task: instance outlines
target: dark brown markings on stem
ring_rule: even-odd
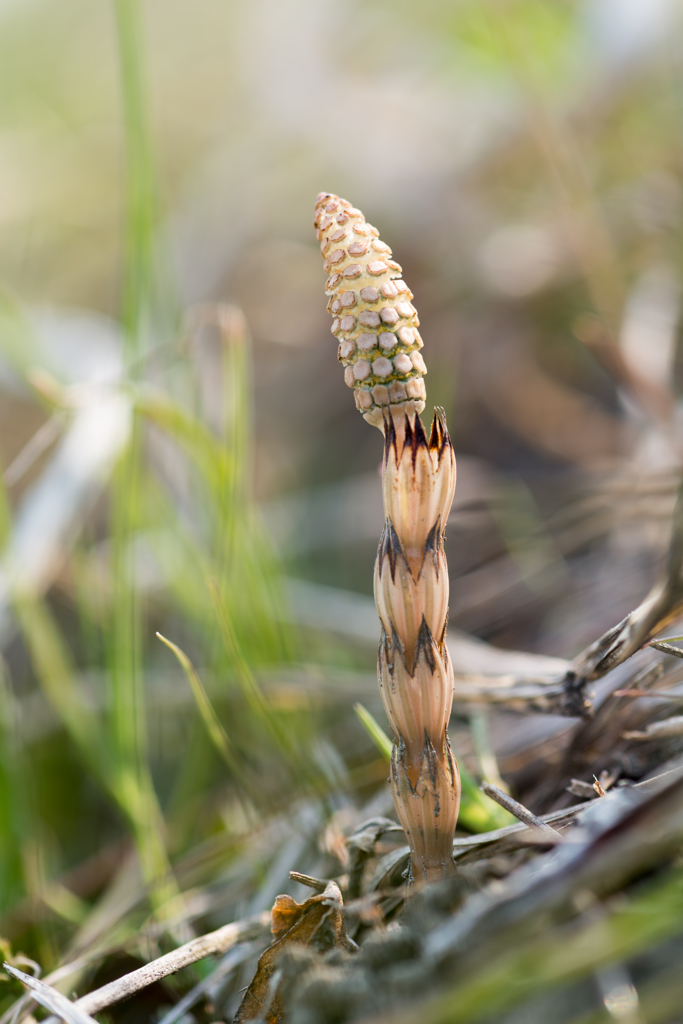
[[[418,580],[420,579],[424,565],[430,555],[434,565],[437,582],[439,579],[440,570],[439,561],[439,554],[443,549],[441,526],[441,518],[439,514],[436,522],[430,531],[425,542],[422,560],[418,574]]]
[[[441,418],[437,414],[437,409],[435,409],[430,432],[429,445],[430,449],[439,449],[443,442],[443,426]]]
[[[390,410],[383,410],[383,414],[385,443],[385,464],[388,464],[390,450],[393,449],[398,463],[397,437],[394,419]]]
[[[431,427],[429,446],[431,450],[437,450],[439,462],[446,451],[452,452],[452,445],[447,427],[444,408],[436,406]]]
[[[381,678],[383,660],[390,670],[390,644],[382,618],[380,616],[380,639],[378,651],[378,662],[379,684],[381,690]],[[388,673],[391,675],[391,671]],[[393,691],[393,683],[392,688]]]
[[[406,747],[403,737],[399,734],[392,749],[391,762],[391,773],[397,792],[399,788],[399,777],[398,764],[401,763],[406,777],[408,776],[405,761]],[[409,786],[412,786],[408,777]]]
[[[446,731],[444,746],[444,754],[447,760],[451,774],[454,779],[459,777],[459,772],[456,761],[453,755],[449,737]]]
[[[399,789],[399,770],[402,770],[404,776],[412,795],[417,795],[417,787],[422,776],[422,767],[421,763],[417,770],[415,785],[414,786],[410,776],[410,769],[415,767],[408,762],[408,750],[404,738],[399,734],[398,739],[392,750],[392,758],[391,762],[392,776],[397,789]],[[408,830],[409,834],[413,833],[412,825]]]
[[[385,546],[387,543],[386,537],[388,520],[386,519],[379,541],[376,559],[380,579],[382,575],[383,565],[385,554]]]
[[[428,443],[422,422],[417,413],[411,423],[410,417],[406,417],[405,437],[404,441],[403,452],[409,447],[412,456],[413,472],[416,468],[417,451],[422,447],[428,449]]]
[[[430,737],[425,728],[425,753],[431,785],[431,791],[435,798],[434,805],[434,814],[435,818],[439,816],[440,812],[440,805],[439,792],[437,784],[437,770],[438,758]]]
[[[404,552],[401,543],[391,519],[387,518],[385,522],[385,526],[380,540],[380,544],[378,552],[379,566],[379,574],[381,579],[385,557],[388,560],[390,569],[392,582],[395,582],[396,574],[396,568],[399,558],[401,558],[407,570],[410,574],[412,579],[412,571]]]
[[[422,652],[430,672],[434,672],[437,665],[433,650],[437,649],[441,654],[445,653],[446,666],[448,659],[447,649],[443,645],[443,651],[436,644],[428,624],[423,614],[410,665],[407,660],[405,644],[396,631],[394,625],[390,619],[391,631],[391,641],[388,636],[381,621],[380,656],[383,650],[389,674],[393,678],[396,653],[400,656],[403,666],[413,679],[415,675],[421,654]]]
[[[447,607],[446,612],[444,626],[439,641],[438,646],[439,652],[442,656],[444,663],[444,670],[448,672],[450,661],[447,644],[445,642],[447,630],[449,612]]]
[[[390,641],[384,628],[384,624],[380,617],[380,625],[381,629],[380,638],[380,645],[377,654],[377,669],[380,692],[384,690],[384,684],[382,681],[383,674],[386,668],[387,685],[390,692],[395,694],[396,688],[393,671],[393,650]]]
[[[409,671],[406,661],[405,648],[405,644],[397,633],[394,625],[392,621],[391,626],[392,637],[391,635],[391,642],[387,644],[387,651],[391,653],[387,657],[387,663],[391,675],[393,675],[396,651],[398,653],[405,667]]]
[[[387,634],[382,620],[380,618],[381,631],[381,635],[378,653],[378,681],[381,692],[383,688],[382,677],[384,666],[386,667],[388,678],[388,687],[391,693],[395,694],[396,688],[393,667],[393,648]]]
[[[412,670],[408,669],[412,677],[414,677],[421,651],[423,654],[431,673],[434,672],[436,665],[434,654],[435,643],[430,629],[423,614],[421,623],[415,647],[414,658],[414,662]]]
[[[379,648],[380,659],[383,653],[392,684],[391,689],[394,690],[393,681],[396,654],[398,653],[407,671],[408,669],[405,656],[405,645],[397,633],[393,623],[389,620],[391,628],[391,637],[390,639],[383,623],[380,618],[381,630],[381,636]]]
[[[411,677],[414,678],[421,650],[424,654],[425,660],[432,673],[437,665],[434,655],[435,642],[423,613],[421,624],[413,653],[412,664],[408,663],[405,644],[396,631],[394,625],[390,620],[392,636],[390,641],[384,630],[380,643],[380,649],[384,649],[386,661],[390,676],[394,676],[394,670],[396,651],[400,657],[404,667]]]

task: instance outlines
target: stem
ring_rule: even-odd
[[[177,894],[165,850],[163,818],[154,789],[147,757],[147,735],[141,649],[141,612],[135,578],[134,541],[138,521],[141,460],[140,429],[137,419],[133,425],[130,442],[115,476],[112,497],[114,608],[110,670],[112,733],[117,797],[126,811],[139,854],[143,875],[151,887],[152,901],[157,910]],[[119,53],[126,152],[126,206],[122,314],[125,336],[126,381],[130,381],[138,370],[154,303],[156,274],[154,255],[156,215],[152,161],[144,82],[139,0],[114,0]]]

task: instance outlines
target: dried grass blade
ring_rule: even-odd
[[[18,980],[31,991],[33,998],[43,1006],[68,1024],[98,1024],[95,1020],[62,994],[44,982],[25,973],[5,963],[4,968],[11,976]]]
[[[674,716],[648,725],[646,729],[642,731],[627,731],[622,734],[624,739],[631,740],[650,740],[667,737],[683,735],[683,716]]]
[[[683,694],[670,692],[671,691],[657,690],[625,689],[612,691],[612,697],[632,697],[637,698],[641,697],[654,698],[662,698],[674,703],[679,702],[683,702]]]
[[[213,955],[226,952],[242,942],[260,939],[270,934],[270,912],[265,912],[256,916],[226,925],[215,931],[196,938],[146,965],[82,997],[73,1005],[86,1014],[95,1013],[124,999],[182,968]],[[56,1024],[52,1018],[48,1024]]]
[[[482,791],[525,824],[537,829],[551,837],[554,842],[562,838],[558,832],[497,786],[483,781],[481,787]]]
[[[40,457],[58,438],[66,422],[66,413],[60,409],[52,415],[32,436],[4,472],[4,482],[7,487],[13,487],[28,471]]]
[[[567,711],[585,712],[585,687],[587,683],[601,677],[648,644],[680,658],[679,650],[659,641],[651,642],[661,630],[679,618],[683,610],[683,482],[679,485],[665,570],[640,604],[619,623],[606,632],[576,658],[564,681],[567,697]]]
[[[254,953],[257,947],[256,943],[247,943],[236,947],[229,951],[209,977],[200,980],[157,1024],[175,1024],[206,994],[221,985],[236,968],[250,958]]]
[[[663,641],[652,641],[645,646],[649,646],[663,653],[668,654],[680,659],[683,659],[683,650]]]

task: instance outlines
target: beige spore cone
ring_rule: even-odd
[[[380,692],[395,737],[390,774],[396,809],[411,848],[414,881],[442,878],[452,867],[452,845],[460,798],[459,774],[447,735],[453,695],[453,674],[445,642],[449,588],[443,536],[455,488],[455,458],[442,411],[436,411],[428,437],[419,417],[425,406],[423,345],[412,295],[380,234],[349,202],[326,192],[318,196],[314,223],[328,277],[326,288],[345,381],[354,391],[357,406],[366,420],[384,432],[383,486],[385,523],[375,566],[374,589],[382,629],[378,663]]]

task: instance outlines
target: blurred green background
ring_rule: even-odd
[[[452,583],[451,626],[501,646],[570,657],[637,604],[650,583],[666,540],[680,458],[680,274],[682,257],[683,75],[678,0],[350,0],[342,5],[326,0],[2,0],[0,7],[0,506],[0,935],[50,970],[64,958],[124,942],[152,913],[177,940],[195,920],[204,928],[272,900],[268,879],[299,863],[327,820],[328,852],[338,850],[348,808],[382,796],[387,766],[351,710],[360,699],[386,728],[373,674],[378,629],[371,600],[372,565],[383,518],[378,473],[382,442],[355,412],[336,359],[311,216],[318,191],[333,190],[361,209],[395,251],[421,316],[429,403],[445,406],[459,462],[459,483],[447,538]],[[479,773],[464,709],[450,730],[464,767]],[[513,777],[517,762],[497,738],[500,765]],[[181,649],[180,660],[154,636],[158,631]]]

